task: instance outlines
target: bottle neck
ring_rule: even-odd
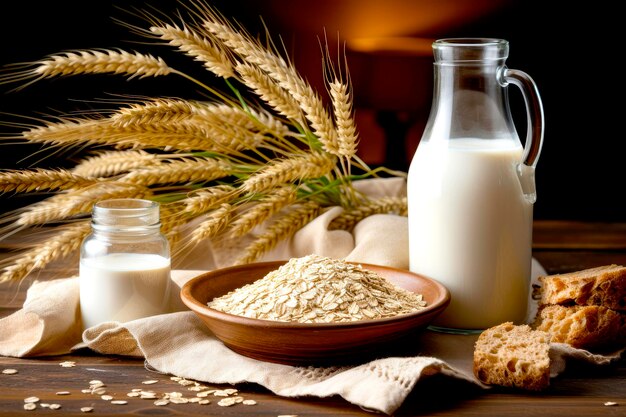
[[[425,130],[424,139],[439,138],[451,139],[458,138],[502,139],[517,139],[508,103],[508,93],[507,88],[501,81],[503,72],[506,68],[504,59],[493,59],[485,61],[442,61],[434,63],[434,82],[433,99],[430,116]]]

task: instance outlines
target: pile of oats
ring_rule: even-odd
[[[376,273],[359,265],[316,255],[311,255],[300,258],[294,258],[276,270],[270,272],[265,277],[208,302],[208,307],[235,315],[260,319],[291,322],[312,323],[346,322],[393,317],[418,311],[426,306],[423,296],[397,287]]]

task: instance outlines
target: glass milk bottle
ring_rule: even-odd
[[[440,39],[433,43],[434,61],[434,93],[431,111],[425,130],[411,163],[407,180],[410,265],[411,271],[436,279],[447,287],[451,294],[451,304],[433,324],[443,330],[466,332],[481,330],[506,321],[521,323],[526,319],[531,273],[533,205],[536,199],[534,173],[543,140],[543,109],[535,84],[525,72],[508,69],[505,64],[509,49],[508,41],[499,39]],[[521,89],[527,106],[528,132],[523,148],[516,132],[509,109],[507,88],[510,83]]]
[[[132,199],[111,199],[98,202],[94,206],[92,214],[92,232],[82,243],[80,255],[80,308],[84,329],[106,321],[126,322],[136,319],[168,312],[169,305],[170,271],[170,257],[168,241],[160,232],[159,204],[148,200]]]

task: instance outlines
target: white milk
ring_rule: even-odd
[[[530,278],[532,231],[532,203],[525,198],[516,172],[516,165],[521,161],[523,149],[516,140],[484,140],[468,138],[445,141],[430,141],[419,144],[409,171],[408,190],[410,259],[410,271],[428,276],[444,284],[451,293],[451,304],[433,324],[437,326],[464,329],[483,329],[507,321],[522,322],[526,317]]]
[[[168,312],[170,277],[170,259],[154,254],[114,253],[99,257],[82,259],[80,265],[80,303],[83,326],[87,328],[106,321],[113,321],[126,322],[135,319]]]

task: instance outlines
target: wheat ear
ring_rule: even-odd
[[[319,204],[310,201],[297,206],[289,213],[282,216],[269,226],[267,230],[256,238],[255,241],[244,250],[244,255],[235,261],[235,265],[245,264],[253,262],[259,258],[264,254],[274,248],[279,241],[290,238],[299,230],[315,218],[321,212],[322,208]]]
[[[256,193],[265,191],[287,183],[305,179],[318,178],[327,174],[334,168],[335,164],[334,158],[330,154],[314,152],[271,161],[257,173],[253,174],[243,182],[242,188],[245,192]]]
[[[247,113],[239,108],[224,104],[206,103],[197,101],[173,99],[158,99],[148,102],[134,105],[121,109],[110,117],[112,124],[116,126],[130,128],[139,126],[148,131],[158,131],[162,129],[168,129],[175,132],[185,132],[211,139],[214,147],[218,143],[222,149],[237,151],[248,148],[254,148],[260,145],[264,140],[263,136],[256,133],[257,131],[268,130],[272,132],[280,130],[280,126],[273,121],[258,121],[256,112]]]
[[[0,283],[11,281],[20,280],[27,276],[31,271],[42,268],[55,260],[63,258],[73,252],[77,251],[84,237],[90,233],[91,228],[89,221],[81,221],[81,222],[61,227],[51,237],[12,260],[11,265],[5,267],[0,277]]]
[[[166,75],[176,72],[166,64],[163,59],[136,52],[129,52],[122,50],[95,49],[89,50],[70,51],[56,55],[52,55],[46,58],[26,65],[24,69],[16,71],[7,77],[2,77],[1,83],[31,80],[26,85],[36,82],[42,79],[58,76],[64,76],[84,74],[101,74],[108,73],[129,75],[129,79],[137,77],[142,78]]]
[[[265,221],[285,207],[295,202],[297,197],[297,189],[293,186],[283,186],[266,194],[263,198],[254,204],[251,208],[234,218],[229,227],[228,233],[234,237],[240,237],[245,235],[255,227]]]
[[[233,199],[238,193],[234,187],[227,185],[218,185],[213,187],[203,188],[190,194],[184,201],[185,203],[184,212],[190,215],[195,215],[203,213],[215,207],[227,199]]]
[[[229,204],[224,203],[220,205],[220,207],[214,210],[207,215],[207,219],[200,223],[194,230],[191,237],[191,242],[197,242],[218,235],[226,226],[232,215],[233,207]]]
[[[161,160],[157,155],[146,152],[142,150],[131,151],[107,151],[88,158],[82,161],[71,170],[72,174],[80,175],[89,178],[99,178],[112,176],[127,172],[131,169],[159,164]]]
[[[392,213],[406,216],[407,208],[407,201],[406,197],[384,197],[370,200],[369,200],[354,208],[346,210],[331,221],[328,227],[329,230],[352,230],[357,223],[367,217],[375,214]]]
[[[21,133],[21,137],[31,142],[62,144],[102,144],[114,146],[121,148],[173,148],[186,151],[201,150],[228,153],[257,146],[263,139],[258,137],[240,137],[231,132],[225,135],[223,131],[218,131],[222,135],[214,137],[215,128],[209,125],[205,126],[197,123],[177,123],[173,124],[163,123],[155,125],[147,124],[118,126],[107,119],[92,120],[88,119],[76,119],[66,118],[59,122],[48,123],[44,126],[33,127]]]
[[[119,178],[119,182],[126,183],[139,184],[145,186],[160,184],[191,183],[203,183],[227,176],[231,173],[230,165],[220,160],[214,159],[198,158],[196,159],[189,159],[168,161],[153,167],[140,168],[135,169]]]
[[[353,116],[352,102],[352,98],[347,85],[336,79],[329,84],[331,98],[332,100],[337,128],[338,142],[338,155],[348,158],[353,157],[356,153],[358,142],[358,138],[356,126]]]
[[[217,132],[217,135],[223,136],[226,131],[231,135],[246,136],[253,136],[253,142],[255,137],[254,132],[269,133],[278,137],[284,137],[290,135],[290,128],[269,113],[262,110],[258,110],[250,107],[245,111],[241,108],[223,104],[197,102],[193,102],[193,110],[196,116],[186,121],[189,123],[199,123],[203,125],[214,126],[212,130]],[[259,140],[257,146],[261,144]],[[222,129],[221,133],[218,129]]]
[[[180,29],[177,25],[166,24],[163,26],[154,26],[149,29],[152,33],[165,40],[171,45],[177,48],[198,61],[203,62],[205,67],[215,74],[226,79],[235,75],[234,74],[231,61],[228,56],[218,45],[203,37],[186,26]]]
[[[257,67],[249,64],[241,63],[236,65],[235,69],[242,79],[245,85],[252,89],[260,98],[268,104],[280,114],[290,119],[300,122],[302,118],[302,111],[297,101],[282,88],[278,85]]]
[[[31,170],[13,170],[0,173],[0,193],[13,191],[19,193],[26,193],[34,191],[45,191],[64,190],[76,188],[82,188],[94,184],[95,180],[84,177],[63,169],[35,169]]]
[[[238,32],[228,24],[219,22],[216,17],[209,14],[203,26],[212,34],[222,41],[244,60],[259,67],[280,86],[292,95],[304,112],[321,144],[327,152],[339,156],[339,148],[336,129],[320,97],[310,85],[302,79],[295,69],[279,56],[262,47],[249,37]]]
[[[151,195],[151,191],[142,186],[133,184],[125,184],[113,182],[100,182],[86,188],[61,194],[55,195],[45,200],[29,205],[16,221],[17,225],[27,226],[63,220],[76,216],[90,213],[94,204],[99,200],[114,198],[145,198]]]
[[[152,125],[173,123],[180,122],[191,117],[195,114],[193,102],[187,100],[160,98],[142,103],[135,103],[131,104],[127,107],[120,109],[109,118],[114,125],[120,126],[139,125],[143,124],[147,125],[152,124]]]

